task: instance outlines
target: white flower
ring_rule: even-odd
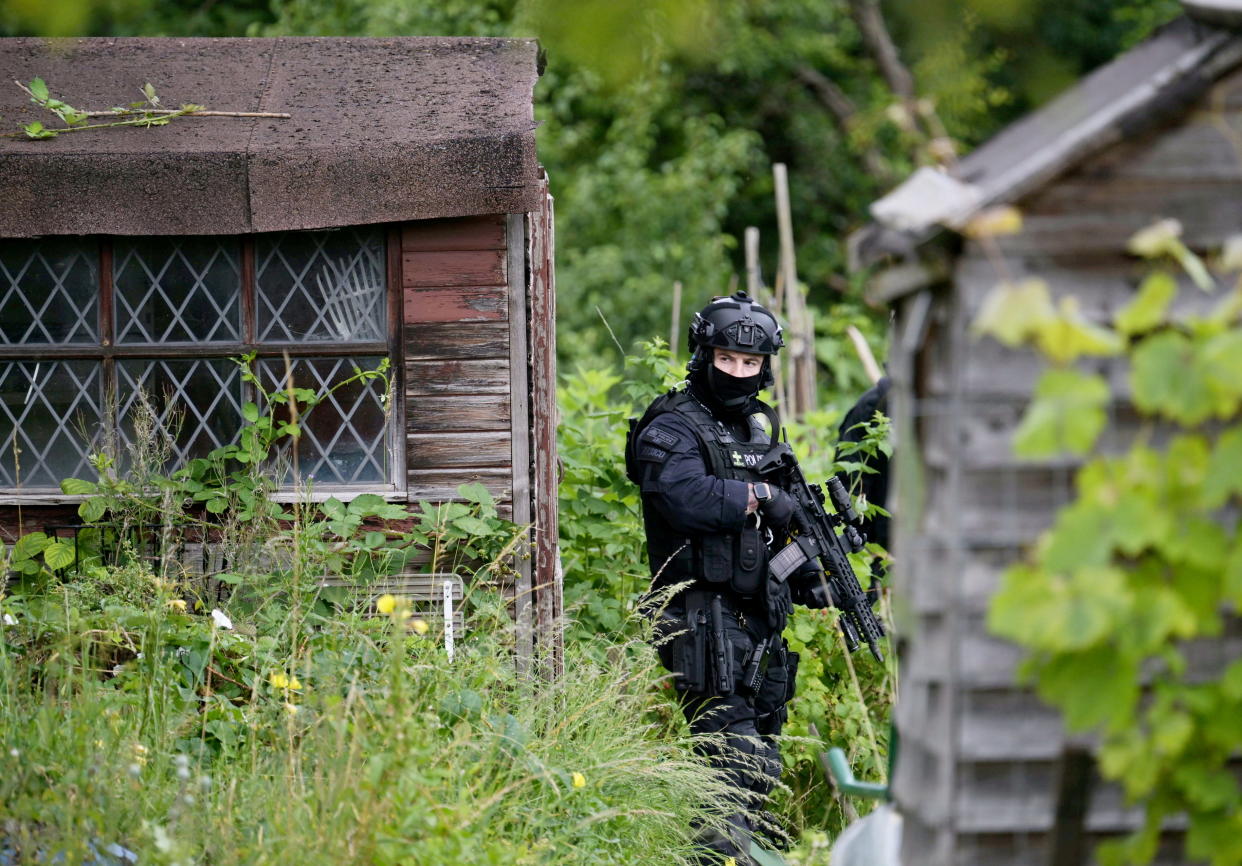
[[[230,618],[225,613],[214,607],[211,612],[212,619],[215,625],[223,629],[233,629],[233,624]]]
[[[17,625],[18,623],[17,619],[10,614],[6,613],[3,616],[3,625]]]

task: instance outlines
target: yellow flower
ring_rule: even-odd
[[[737,862],[735,858],[730,856],[731,857],[726,857],[724,862],[724,866],[736,866],[736,862]]]
[[[428,624],[422,619],[415,619],[410,623],[410,628],[418,634],[423,635],[428,632],[429,628]]]
[[[273,687],[283,689],[289,688],[290,682],[286,674],[282,672],[274,672],[269,677],[269,682]]]
[[[186,612],[187,608],[187,604],[185,600],[181,599],[172,599],[167,602],[167,606],[172,610],[182,613]]]
[[[298,679],[294,676],[289,678],[288,688],[292,690],[302,690],[302,685]]]
[[[376,609],[382,614],[391,614],[395,609],[397,605],[397,600],[392,594],[384,594],[376,602]]]
[[[574,788],[583,788],[586,784],[586,778],[581,772],[574,772],[572,775],[572,784]]]

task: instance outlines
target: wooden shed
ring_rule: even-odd
[[[73,514],[74,499],[58,492],[62,477],[90,477],[87,456],[103,435],[132,436],[127,417],[140,387],[185,414],[174,450],[189,458],[230,440],[249,394],[232,359],[251,352],[259,379],[276,382],[288,356],[299,386],[317,388],[388,358],[396,382],[391,407],[376,387],[339,392],[306,423],[299,470],[320,497],[377,493],[396,502],[452,499],[463,482],[484,483],[512,519],[531,528],[532,553],[512,587],[524,653],[542,638],[556,652],[561,592],[556,572],[555,399],[552,201],[536,153],[532,103],[539,47],[533,40],[416,38],[284,38],[276,39],[0,39],[0,114],[11,133],[30,120],[53,121],[10,82],[43,78],[55,96],[86,110],[138,101],[149,81],[167,107],[192,102],[213,111],[288,114],[276,117],[186,117],[164,127],[87,130],[44,140],[0,138],[0,533],[12,538],[19,514],[29,529]]]
[[[1019,558],[1072,494],[1073,459],[1018,460],[1010,444],[1043,363],[1032,352],[1014,350],[968,333],[981,302],[1005,272],[1014,279],[1041,277],[1055,296],[1077,294],[1085,314],[1104,322],[1133,297],[1145,266],[1125,253],[1129,236],[1161,218],[1179,219],[1191,249],[1213,250],[1242,229],[1242,37],[1224,17],[1181,17],[1033,114],[1008,127],[963,160],[952,173],[924,168],[871,208],[875,222],[851,239],[857,263],[877,265],[871,293],[896,311],[891,362],[897,444],[896,586],[902,636],[902,692],[895,713],[901,742],[892,790],[904,818],[904,862],[921,866],[1027,866],[1084,861],[1052,858],[1061,835],[1054,814],[1067,737],[1058,715],[1015,678],[1020,649],[987,633],[984,617],[1003,570]],[[1085,815],[1085,838],[1094,841],[1134,829],[1140,819],[1115,786],[1096,786]],[[998,239],[998,257],[953,231],[989,205],[1015,204],[1025,216],[1021,234]],[[1212,666],[1242,654],[1242,635],[1235,620],[1215,645],[1200,647],[1198,662]],[[1126,442],[1139,419],[1121,397],[1108,410],[1115,443]],[[1175,824],[1156,863],[1182,863]],[[1117,386],[1125,382],[1119,363],[1095,361]],[[1212,0],[1206,6],[1239,5]]]

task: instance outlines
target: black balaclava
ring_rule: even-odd
[[[696,396],[716,415],[723,417],[739,417],[751,414],[767,367],[767,358],[759,373],[748,377],[734,377],[715,367],[710,359],[705,363],[697,365],[689,373],[688,380]]]

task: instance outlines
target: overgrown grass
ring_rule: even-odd
[[[34,595],[0,599],[5,617],[0,664],[0,862],[120,862],[121,847],[146,863],[243,863],[664,864],[687,862],[692,822],[712,819],[706,805],[720,799],[720,782],[669,725],[649,652],[610,653],[607,666],[592,660],[605,654],[570,645],[566,676],[554,685],[517,675],[509,651],[504,604],[487,595],[473,599],[469,630],[450,663],[436,626],[407,616],[398,602],[388,616],[369,616],[363,607],[318,614],[315,605],[287,606],[284,619],[235,617],[231,630],[181,608],[171,586],[133,564],[110,575],[127,593],[106,592],[95,584],[60,583]]]

